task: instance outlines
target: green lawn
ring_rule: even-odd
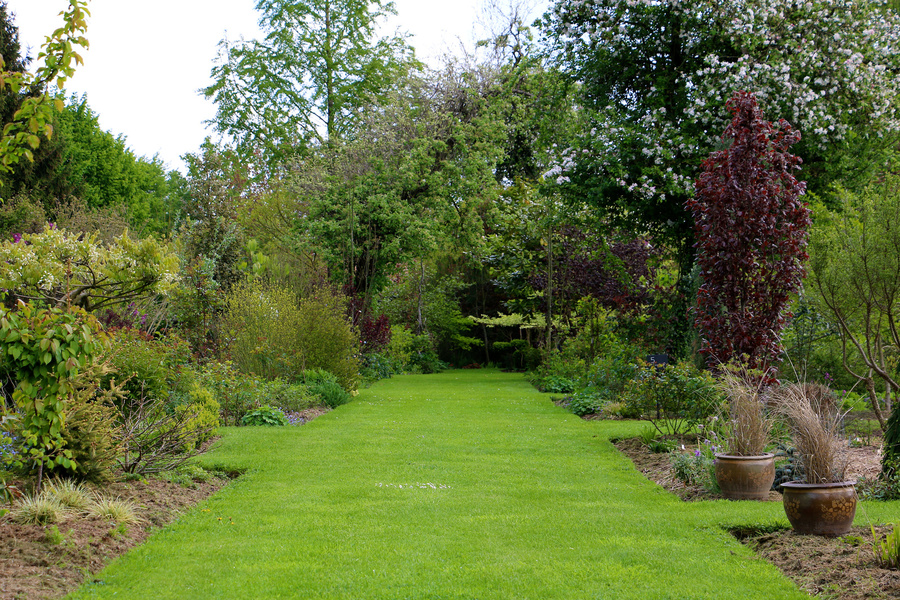
[[[299,428],[229,428],[213,452],[203,458],[207,467],[247,470],[244,476],[113,564],[72,598],[155,598],[551,599],[770,599],[807,597],[770,565],[758,559],[721,528],[725,525],[786,522],[780,503],[683,502],[645,479],[607,440],[640,430],[640,423],[581,421],[530,388],[521,376],[489,371],[453,371],[437,375],[396,377],[364,390],[354,402]]]

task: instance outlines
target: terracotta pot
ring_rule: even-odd
[[[740,456],[721,454],[716,454],[714,464],[716,480],[725,498],[736,500],[763,500],[767,498],[775,477],[774,454],[768,453],[763,455],[753,456]]]
[[[807,484],[795,481],[782,484],[784,509],[793,529],[800,534],[809,534],[833,537],[846,534],[851,528],[855,515],[857,500],[854,481],[823,484]]]

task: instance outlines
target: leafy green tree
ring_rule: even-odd
[[[506,128],[503,157],[495,171],[498,181],[510,186],[518,179],[534,182],[540,180],[544,172],[551,167],[554,145],[568,142],[573,132],[572,126],[577,123],[573,90],[567,83],[567,77],[542,56],[540,49],[534,40],[533,31],[526,23],[522,5],[511,2],[506,7],[496,0],[490,0],[487,5],[491,19],[489,37],[478,42],[478,49],[469,59],[473,63],[467,65],[465,70],[479,72],[488,85],[484,93],[490,100],[490,110],[500,117]]]
[[[497,186],[493,169],[502,154],[503,124],[478,108],[486,99],[451,68],[428,79],[413,78],[387,102],[365,111],[359,132],[351,139],[324,149],[300,164],[292,179],[294,192],[309,207],[297,225],[309,244],[317,248],[333,274],[352,295],[369,300],[384,284],[396,265],[429,255],[436,250],[470,250],[480,242],[484,227],[482,217],[496,196]]]
[[[900,379],[896,373],[897,351],[900,346],[900,232],[897,227],[900,217],[900,177],[892,175],[856,194],[845,189],[840,192],[840,211],[830,212],[820,205],[814,212],[816,219],[810,241],[810,288],[819,307],[837,326],[841,335],[843,367],[864,387],[876,416],[884,429],[887,424],[882,407],[890,409],[892,393],[900,389]],[[885,403],[881,402],[877,394],[879,388],[885,391]]]
[[[61,90],[67,79],[74,74],[75,65],[84,62],[75,48],[88,48],[88,41],[84,36],[87,27],[86,18],[90,14],[87,8],[88,0],[69,0],[68,6],[62,13],[63,25],[47,37],[37,60],[43,63],[33,74],[22,70],[19,61],[11,61],[8,66],[0,59],[0,89],[8,88],[14,94],[20,94],[24,96],[10,121],[5,123],[0,141],[0,172],[8,172],[23,158],[33,161],[33,151],[40,145],[40,136],[51,137],[53,129],[53,110],[62,111],[64,104],[63,99],[51,97],[46,91],[47,85],[54,84]]]
[[[14,23],[6,2],[2,1],[0,5],[0,54],[5,62],[4,68],[10,72],[25,72],[28,60],[22,56],[18,37],[18,29]],[[20,96],[4,87],[0,92],[0,122],[5,123],[12,121],[13,116],[20,103]]]
[[[179,215],[182,222],[179,231],[184,250],[186,263],[196,259],[208,263],[207,269],[217,284],[226,289],[242,277],[239,264],[244,257],[244,232],[237,219],[238,209],[247,184],[244,169],[238,156],[229,149],[217,149],[206,139],[199,154],[185,156],[188,167],[187,185],[182,198]]]
[[[136,157],[128,147],[125,136],[116,136],[100,127],[97,114],[90,108],[85,97],[73,97],[66,102],[62,112],[53,115],[53,136],[44,140],[33,153],[33,161],[18,162],[7,174],[0,174],[4,196],[8,198],[23,196],[40,203],[52,221],[64,220],[63,214],[76,204],[87,214],[110,210],[122,212],[133,229],[163,234],[170,230],[178,199],[177,172],[166,173],[163,163],[157,158]]]
[[[376,32],[380,19],[395,12],[393,3],[382,0],[257,0],[256,7],[261,14],[260,25],[265,35],[263,39],[233,43],[225,39],[220,44],[219,56],[212,70],[213,84],[202,91],[217,104],[217,113],[212,122],[218,132],[231,136],[244,157],[260,150],[270,165],[281,164],[298,150],[312,143],[319,145],[350,135],[355,129],[362,107],[383,96],[410,64],[412,51],[401,36],[377,38]]]

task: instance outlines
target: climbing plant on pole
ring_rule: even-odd
[[[702,173],[695,183],[695,196],[686,203],[695,221],[697,260],[701,277],[694,317],[702,339],[701,349],[711,367],[734,360],[745,360],[750,368],[760,369],[773,377],[781,351],[781,332],[785,324],[791,294],[799,289],[803,278],[810,214],[806,204],[800,200],[806,188],[794,175],[802,161],[787,150],[800,139],[800,133],[781,118],[776,125],[765,120],[754,96],[747,92],[736,92],[726,104],[733,118],[721,137],[726,149],[712,152],[702,165]]]

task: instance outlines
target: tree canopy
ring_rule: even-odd
[[[385,95],[412,61],[412,50],[401,35],[376,37],[376,28],[384,16],[395,14],[394,3],[383,0],[258,0],[256,4],[265,37],[260,40],[220,41],[218,59],[212,70],[213,84],[202,91],[216,103],[217,113],[211,123],[218,132],[234,139],[240,152],[246,156],[262,151],[268,164],[280,164],[310,144],[321,145],[349,135],[354,132],[362,107]]]
[[[36,60],[42,63],[33,74],[24,70],[20,61],[11,59],[8,66],[0,56],[0,89],[8,88],[14,94],[21,94],[23,98],[9,122],[5,122],[0,143],[0,172],[7,172],[24,157],[33,162],[33,151],[40,145],[40,136],[51,137],[53,129],[52,122],[54,108],[60,112],[64,104],[61,98],[52,98],[47,92],[47,85],[54,84],[61,90],[67,79],[74,74],[75,64],[82,64],[83,60],[76,50],[80,47],[87,49],[90,42],[84,37],[87,27],[86,17],[91,13],[87,8],[88,0],[69,0],[68,6],[62,13],[63,25],[48,36]],[[9,24],[6,20],[3,26],[9,29]]]
[[[723,104],[738,89],[755,93],[764,111],[781,115],[805,134],[796,151],[803,156],[811,190],[820,191],[842,175],[840,168],[860,169],[841,157],[864,149],[873,160],[860,163],[884,166],[883,154],[895,148],[900,112],[900,57],[895,50],[900,42],[900,15],[881,1],[850,0],[798,2],[730,0],[726,1],[582,0],[556,2],[541,23],[553,59],[579,88],[583,107],[583,132],[559,158],[560,181],[573,195],[589,198],[610,222],[647,231],[661,241],[667,239],[689,259],[692,227],[683,203],[692,193],[693,179],[700,162],[719,143],[713,133],[725,127]]]

